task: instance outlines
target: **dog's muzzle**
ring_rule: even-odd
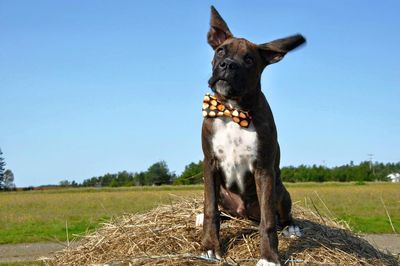
[[[215,83],[214,87],[216,91],[216,92],[225,97],[227,97],[231,95],[232,93],[232,86],[227,81],[223,80],[219,80]]]

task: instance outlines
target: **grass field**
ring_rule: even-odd
[[[0,243],[13,243],[47,241],[63,241],[67,239],[67,227],[69,239],[74,234],[81,234],[94,229],[102,222],[125,213],[143,212],[160,204],[168,204],[177,198],[173,195],[184,196],[197,196],[202,194],[202,186],[186,186],[176,187],[168,186],[164,187],[85,189],[72,189],[0,193]],[[365,185],[357,185],[353,183],[301,183],[297,184],[286,184],[295,203],[307,206],[312,209],[315,207],[324,215],[346,220],[357,231],[368,233],[393,233],[385,210],[388,210],[396,231],[400,233],[400,184],[380,183],[369,183]]]
[[[300,184],[286,184],[294,202],[312,209],[317,209],[323,215],[332,218],[336,218],[346,221],[354,231],[365,233],[394,233],[393,229],[389,221],[388,214],[390,217],[394,228],[397,233],[400,233],[400,184],[386,183],[365,183],[365,185],[360,185],[353,183],[302,183]]]
[[[0,193],[0,243],[16,243],[46,241],[67,240],[66,228],[67,226],[70,239],[73,234],[81,234],[93,229],[100,223],[106,221],[112,217],[127,213],[143,212],[160,204],[167,204],[175,198],[169,194],[184,196],[199,195],[202,189],[198,187],[156,187],[132,188],[76,189]]]

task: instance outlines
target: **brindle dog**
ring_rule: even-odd
[[[305,40],[300,34],[258,45],[242,38],[234,37],[227,25],[215,8],[211,7],[211,25],[208,35],[208,42],[214,50],[215,54],[212,63],[212,76],[209,81],[209,85],[218,101],[235,109],[249,111],[252,120],[249,126],[245,128],[236,123],[229,117],[204,118],[202,130],[202,146],[204,154],[204,213],[202,246],[210,258],[220,258],[221,252],[219,237],[220,221],[218,205],[225,211],[234,216],[248,218],[259,222],[261,258],[256,265],[279,265],[277,228],[277,223],[291,235],[300,235],[300,229],[294,224],[291,214],[291,198],[280,178],[280,151],[277,139],[277,132],[270,106],[261,90],[260,80],[262,73],[266,66],[280,61],[286,53],[303,44]]]

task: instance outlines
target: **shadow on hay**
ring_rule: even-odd
[[[346,261],[350,255],[356,263],[360,261],[369,264],[378,260],[385,265],[399,265],[398,261],[394,256],[378,250],[365,240],[359,237],[354,235],[348,230],[329,226],[305,219],[296,219],[297,224],[303,229],[303,237],[293,239],[280,236],[279,239],[280,244],[279,249],[280,258],[282,262],[287,262],[294,259],[301,261],[313,263],[322,263],[327,262],[326,258],[330,255],[337,256],[338,261]],[[257,258],[259,254],[258,247],[259,240],[258,225],[254,223],[254,226],[231,231],[225,230],[221,236],[222,250],[227,257],[236,246],[241,246],[246,238],[256,240],[245,242],[249,245],[248,252],[250,257]],[[346,254],[343,258],[339,258],[342,254]],[[309,257],[305,258],[306,253]]]
[[[369,261],[379,258],[383,261],[393,263],[389,265],[398,265],[397,260],[391,255],[378,250],[367,241],[359,237],[354,235],[348,230],[328,226],[308,220],[298,220],[297,221],[301,228],[303,228],[304,236],[296,240],[290,242],[286,250],[281,252],[286,254],[283,256],[287,257],[292,254],[303,253],[308,250],[312,251],[314,249],[324,248],[333,252],[341,251],[350,254],[359,259]],[[313,230],[307,230],[311,228]]]

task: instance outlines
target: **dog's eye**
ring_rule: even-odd
[[[221,57],[225,55],[225,51],[224,48],[221,47],[217,49],[216,52],[217,56]]]
[[[254,60],[251,56],[246,56],[244,59],[245,63],[251,65],[249,64],[253,64]]]

